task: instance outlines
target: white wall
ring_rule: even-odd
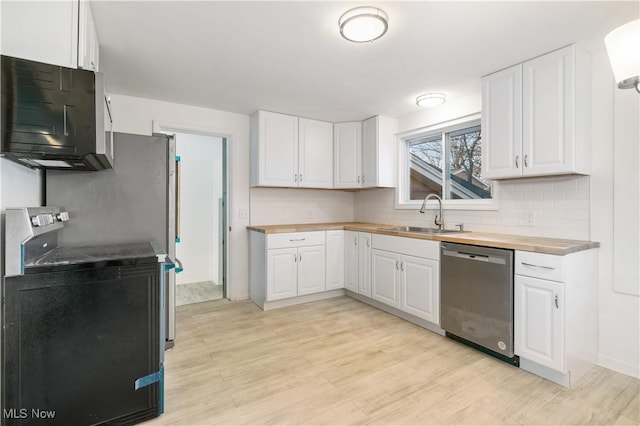
[[[281,224],[353,221],[354,217],[354,192],[333,190],[297,189],[281,188],[251,188],[251,225]]]
[[[176,257],[180,259],[184,268],[183,272],[176,275],[176,284],[210,281],[218,284],[219,264],[220,219],[222,219],[219,209],[219,200],[223,194],[223,170],[222,165],[223,139],[219,137],[185,133],[176,133],[176,154],[181,157],[180,170],[180,242],[176,244]]]
[[[614,240],[614,228],[627,229],[631,232],[637,232],[639,217],[629,218],[625,222],[616,221],[614,206],[618,204],[638,204],[638,170],[637,165],[640,158],[636,159],[634,168],[630,170],[630,177],[635,171],[635,186],[632,178],[627,182],[614,181],[615,171],[618,166],[616,152],[637,152],[638,137],[628,137],[629,133],[637,135],[637,129],[630,129],[628,134],[619,130],[616,135],[615,127],[616,115],[620,113],[616,107],[624,104],[620,100],[616,104],[616,98],[624,97],[632,102],[640,103],[640,95],[630,90],[625,92],[615,88],[614,80],[606,53],[602,51],[593,55],[593,119],[592,123],[593,141],[592,155],[593,159],[591,192],[590,196],[591,212],[591,229],[592,239],[600,242],[599,259],[599,338],[598,363],[604,366],[640,378],[640,297],[616,291],[614,279],[614,259],[620,249],[635,255],[634,266],[639,261],[638,246],[627,245],[621,248],[622,241]],[[638,120],[631,124],[638,126]]]
[[[0,278],[4,277],[4,255],[3,251],[4,239],[4,214],[7,208],[16,207],[29,207],[40,206],[41,200],[41,191],[40,187],[41,183],[41,172],[37,170],[33,170],[3,158],[0,158],[0,210],[2,219],[0,225],[0,258]]]
[[[229,196],[229,210],[228,224],[230,228],[228,244],[228,266],[227,285],[228,297],[233,300],[244,299],[249,297],[248,280],[248,239],[246,227],[249,223],[248,214],[239,214],[249,211],[249,151],[249,116],[239,114],[148,99],[112,94],[111,96],[115,131],[148,135],[152,134],[154,122],[169,128],[188,129],[205,133],[213,133],[227,138],[229,158],[228,169],[230,191]]]

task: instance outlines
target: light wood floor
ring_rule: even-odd
[[[347,297],[333,299],[264,312],[248,301],[235,302],[218,301],[178,307],[176,348],[166,353],[165,414],[147,424],[205,425],[210,424],[482,424],[617,424],[640,425],[640,381],[597,366],[572,389],[567,389]]]

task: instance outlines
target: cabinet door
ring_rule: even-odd
[[[361,187],[362,126],[361,122],[334,123],[334,188],[356,188]]]
[[[297,267],[298,249],[294,248],[285,248],[281,249],[275,249],[267,250],[267,300],[269,301],[293,297],[297,296]]]
[[[79,1],[79,22],[78,45],[78,68],[95,71],[98,71],[99,49],[99,45],[97,35],[89,1]]]
[[[358,237],[358,292],[366,296],[371,297],[371,233],[365,233],[359,232]]]
[[[401,256],[394,253],[381,250],[373,249],[371,255],[371,297],[383,303],[396,308],[400,306],[400,285],[399,281],[400,259]]]
[[[483,178],[500,178],[517,177],[521,175],[523,165],[521,148],[522,144],[522,65],[518,65],[482,78],[482,156]]]
[[[358,258],[359,254],[358,239],[358,232],[349,231],[345,231],[345,243],[344,247],[345,257],[344,272],[345,270],[344,286],[345,288],[354,292],[358,292],[358,275],[359,271]]]
[[[373,117],[362,122],[362,176],[361,178],[363,187],[375,187],[377,183],[378,175],[378,117]]]
[[[573,45],[526,62],[523,66],[523,175],[542,175],[568,173],[573,170],[574,147],[574,131],[575,109]]]
[[[78,0],[65,0],[63,1],[3,1],[1,6],[2,10],[1,17],[2,38],[0,51],[4,55],[72,68],[77,68],[78,60]]]
[[[333,188],[333,127],[332,123],[302,118],[299,118],[299,155],[298,182],[300,187],[319,188]]]
[[[519,356],[565,373],[564,350],[564,295],[563,284],[519,275],[515,275],[514,302],[514,352]]]
[[[326,262],[325,245],[317,246],[299,247],[298,251],[298,257],[297,261],[298,267],[298,284],[297,289],[298,295],[310,294],[325,291],[326,287]]]
[[[409,256],[403,256],[400,263],[401,285],[401,300],[400,309],[415,316],[439,325],[440,321],[439,307],[440,303],[439,261]]]
[[[340,230],[326,231],[326,289],[329,290],[344,288],[345,286],[345,232]]]
[[[298,185],[298,117],[262,111],[258,111],[258,118],[258,185],[294,187]]]

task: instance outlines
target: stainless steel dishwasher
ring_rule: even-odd
[[[441,242],[441,326],[446,332],[447,336],[515,365],[519,365],[519,360],[513,351],[513,251],[509,250],[453,243]]]

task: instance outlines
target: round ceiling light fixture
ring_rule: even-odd
[[[340,16],[338,23],[341,36],[347,40],[357,43],[371,42],[381,37],[387,32],[388,26],[388,15],[382,10],[376,7],[362,6],[348,10]]]
[[[416,99],[416,105],[420,107],[434,107],[445,103],[446,99],[446,93],[428,93],[418,96]]]

